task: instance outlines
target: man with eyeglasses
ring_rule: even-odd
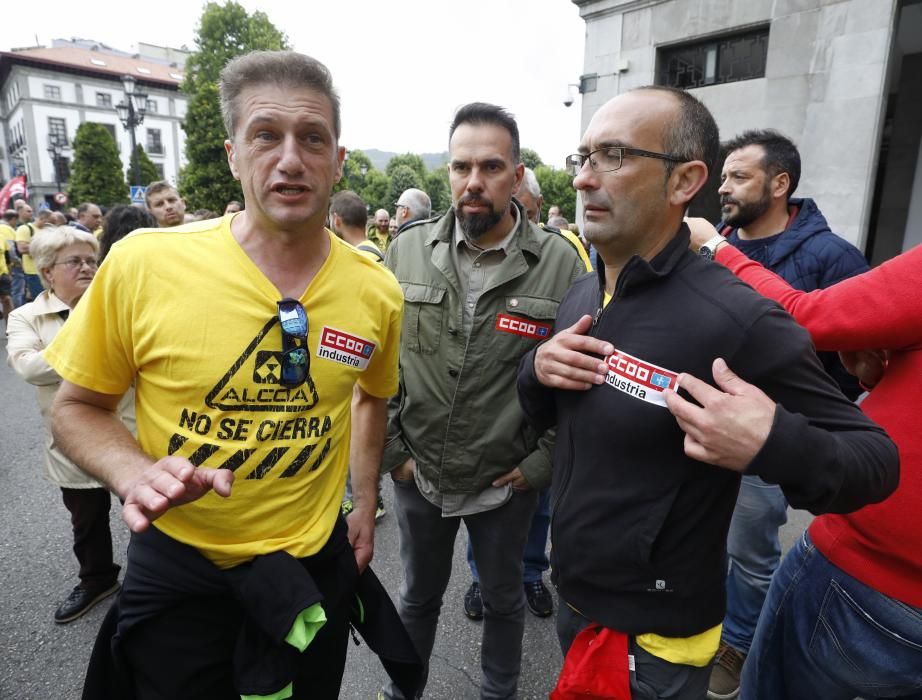
[[[722,145],[726,154],[719,191],[724,219],[718,227],[728,242],[788,281],[794,288],[806,292],[823,288],[870,269],[860,250],[833,232],[812,198],[792,198],[800,180],[801,158],[793,141],[773,130],[750,130]],[[729,700],[739,695],[742,666],[749,651],[771,579],[782,558],[778,530],[787,520],[787,503],[780,488],[753,475],[744,475],[728,536],[729,570],[727,578],[728,601],[720,648],[711,677],[709,696],[714,700]],[[847,397],[854,400],[862,393],[857,379],[846,372],[835,352],[818,353],[820,360]]]
[[[409,188],[402,193],[395,204],[395,217],[398,235],[403,227],[413,222],[430,218],[431,214],[431,199],[427,193],[417,188]]]
[[[633,90],[607,101],[592,117],[577,153],[567,161],[583,203],[585,236],[600,252],[599,274],[577,281],[560,304],[552,338],[523,358],[517,385],[522,407],[536,430],[558,425],[552,488],[552,569],[560,600],[556,630],[566,659],[558,687],[598,695],[601,687],[618,697],[705,698],[725,610],[726,538],[742,471],[781,485],[793,505],[816,512],[853,510],[886,497],[898,483],[898,457],[889,438],[844,397],[816,359],[809,336],[788,315],[709,261],[711,246],[694,255],[682,217],[689,202],[705,183],[719,150],[717,125],[704,105],[685,91],[650,86]],[[701,439],[701,425],[718,426],[726,450],[719,459]],[[581,676],[586,654],[611,671]]]
[[[175,228],[143,230],[117,244],[46,358],[65,379],[55,407],[54,430],[61,448],[85,470],[106,483],[124,502],[122,517],[132,532],[123,591],[101,632],[85,686],[84,697],[202,699],[260,696],[307,698],[338,698],[344,668],[350,618],[357,627],[370,618],[391,636],[379,649],[402,654],[403,668],[419,664],[388,596],[366,569],[372,557],[378,473],[384,438],[387,400],[397,389],[402,292],[389,272],[325,229],[331,190],[342,174],[339,98],[327,67],[310,57],[287,51],[256,51],[230,61],[221,72],[220,91],[228,164],[244,193],[246,207],[238,214]],[[114,423],[110,408],[133,381],[137,386],[138,443]],[[340,514],[341,494],[351,465],[356,507],[345,521]],[[113,679],[130,681],[126,689],[104,673],[113,663],[126,671]],[[413,688],[412,673],[401,677]]]
[[[402,334],[400,392],[392,399],[382,471],[392,473],[404,577],[397,608],[419,654],[427,666],[433,648],[443,596],[450,578],[455,538],[463,519],[479,574],[484,609],[481,654],[481,698],[516,697],[524,627],[523,550],[539,490],[549,481],[551,434],[529,430],[515,399],[515,369],[520,358],[550,332],[550,322],[566,289],[585,269],[572,246],[562,237],[533,225],[513,195],[523,176],[517,123],[507,111],[493,104],[473,103],[458,109],[449,131],[449,177],[453,206],[442,218],[412,223],[394,239],[384,259],[404,290],[405,312]],[[388,698],[404,698],[392,685],[383,694]]]

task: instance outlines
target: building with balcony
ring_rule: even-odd
[[[51,205],[55,193],[66,188],[72,156],[72,142],[78,126],[85,121],[101,123],[110,132],[118,147],[126,170],[130,159],[130,139],[115,108],[125,99],[122,77],[132,76],[141,90],[147,94],[144,121],[135,131],[137,143],[143,146],[163,179],[175,182],[183,164],[184,136],[181,126],[186,110],[186,99],[179,90],[186,51],[142,44],[136,54],[119,51],[93,41],[73,39],[54,41],[50,48],[36,47],[0,52],[0,183],[22,172],[27,175],[31,202],[36,205],[46,200]]]

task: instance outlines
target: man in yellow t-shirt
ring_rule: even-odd
[[[26,287],[29,296],[33,301],[44,290],[37,270],[29,251],[29,246],[35,233],[47,224],[51,214],[50,210],[44,209],[40,211],[33,223],[33,211],[31,206],[23,205],[19,210],[19,217],[20,225],[15,232],[15,238],[17,250],[21,257]]]
[[[391,274],[324,229],[330,190],[341,175],[345,149],[339,146],[339,104],[328,69],[312,58],[289,52],[257,52],[231,61],[222,72],[221,87],[229,166],[245,192],[246,210],[213,221],[138,232],[113,247],[93,284],[45,356],[65,380],[58,396],[54,429],[62,449],[85,470],[106,482],[124,501],[123,518],[133,532],[119,614],[119,625],[129,625],[142,604],[155,606],[150,622],[135,627],[123,638],[121,654],[150,697],[189,698],[260,694],[268,688],[300,698],[337,698],[345,660],[350,592],[372,556],[378,468],[383,447],[386,399],[396,391],[402,292]],[[293,558],[302,564],[324,599],[287,620],[278,637],[302,652],[289,670],[254,689],[240,673],[256,656],[240,652],[254,632],[241,622],[248,615],[267,625],[274,619],[263,606],[288,610],[303,579],[272,575]],[[134,381],[136,385],[138,443],[117,425],[108,411]],[[350,462],[357,504],[344,525],[340,517],[340,500]],[[248,576],[244,597],[205,587],[224,571],[229,583]],[[169,610],[160,608],[150,589],[174,600]]]

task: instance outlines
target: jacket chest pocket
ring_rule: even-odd
[[[401,282],[405,301],[403,323],[403,341],[408,351],[417,353],[430,354],[437,352],[440,344],[444,320],[443,302],[446,290],[443,288],[420,284]]]
[[[499,359],[517,364],[523,355],[539,343],[551,337],[559,301],[551,298],[515,295],[505,297],[503,305],[495,317],[494,329],[501,338],[502,351]]]

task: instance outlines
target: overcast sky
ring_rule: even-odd
[[[568,83],[577,83],[583,64],[585,24],[571,0],[465,0],[450,3],[437,0],[308,0],[299,7],[289,0],[241,1],[248,11],[262,10],[287,35],[293,48],[318,58],[330,67],[343,101],[343,145],[352,148],[421,153],[447,151],[447,130],[456,107],[471,101],[488,101],[504,106],[515,114],[520,128],[522,146],[535,149],[545,162],[561,168],[564,156],[575,151],[579,140],[579,97],[569,109],[562,104]],[[133,51],[139,41],[161,45],[193,47],[195,28],[204,3],[193,0],[157,0],[153,2],[91,3],[55,0],[16,3],[14,30],[10,24],[0,39],[0,50],[36,43],[50,46],[52,38],[92,38],[118,49]]]

